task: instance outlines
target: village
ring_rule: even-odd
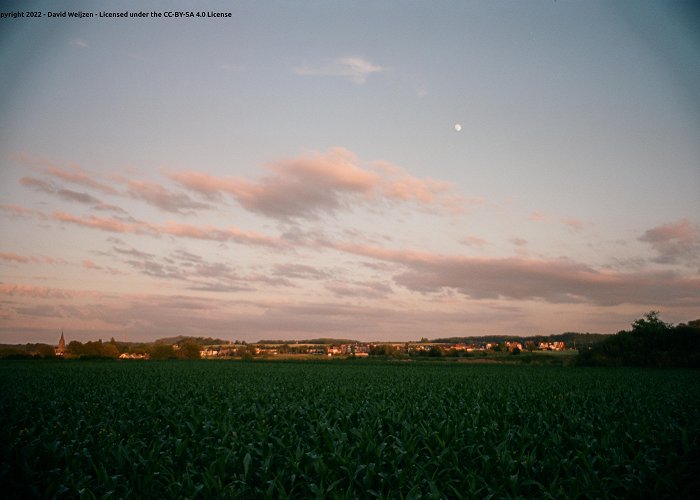
[[[201,357],[205,359],[239,357],[249,355],[266,357],[285,356],[365,357],[374,356],[419,356],[438,357],[447,356],[458,357],[467,355],[483,354],[489,352],[505,352],[518,354],[524,350],[531,351],[562,351],[566,349],[565,342],[521,342],[508,341],[500,343],[482,343],[484,344],[417,342],[393,343],[330,343],[326,344],[302,343],[267,344],[263,343],[243,345],[213,345],[202,348]]]
[[[566,351],[573,353],[586,346],[587,342],[581,342],[584,336],[596,337],[600,334],[572,334],[579,337],[560,340],[555,337],[536,337],[515,340],[495,337],[470,338],[429,340],[424,338],[419,341],[397,342],[364,342],[352,340],[328,338],[290,341],[280,340],[262,340],[252,343],[237,340],[233,341],[203,337],[189,337],[181,336],[147,342],[117,341],[113,338],[105,342],[101,340],[82,342],[75,340],[68,341],[62,330],[57,345],[33,344],[10,346],[0,346],[0,358],[48,358],[73,359],[108,358],[126,360],[191,359],[227,359],[276,358],[280,359],[325,358],[433,358],[449,357],[454,358],[475,358],[491,356],[516,355],[527,353]]]

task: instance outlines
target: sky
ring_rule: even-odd
[[[549,335],[567,331],[616,333],[651,309],[673,324],[700,317],[700,10],[690,2],[612,1],[414,1],[58,2],[21,2],[24,11],[230,11],[227,18],[23,18],[0,21],[0,343],[57,342],[62,330],[68,341],[106,339],[147,341],[181,334],[234,340],[335,338],[394,341],[477,335]]]

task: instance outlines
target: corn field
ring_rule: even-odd
[[[0,480],[3,498],[486,498],[530,497],[543,498],[692,498],[700,494],[700,379],[697,371],[465,365],[457,363],[373,363],[364,360],[332,362],[69,362],[6,361],[0,364]]]

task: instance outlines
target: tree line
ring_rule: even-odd
[[[700,368],[700,319],[674,325],[665,322],[660,319],[658,311],[651,311],[632,323],[630,330],[624,330],[579,352],[575,363],[580,366],[628,366],[651,367],[683,367]]]
[[[137,344],[118,342],[112,337],[107,343],[101,340],[82,342],[75,340],[71,341],[66,345],[63,357],[73,359],[102,359],[106,360],[119,358],[123,354],[133,354],[144,355],[151,359],[200,359],[201,345],[189,339],[181,339],[179,343],[173,344],[158,343]],[[27,344],[23,346],[4,346],[0,348],[0,358],[13,359],[50,359],[57,358],[54,347],[46,344]]]

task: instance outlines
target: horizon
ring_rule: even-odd
[[[417,339],[376,340],[378,339],[362,340],[337,337],[324,337],[289,339],[260,339],[252,341],[211,337],[202,335],[194,336],[179,335],[172,337],[165,337],[140,341],[132,341],[127,338],[119,339],[112,337],[108,340],[91,338],[78,341],[82,343],[93,342],[109,343],[113,341],[120,344],[137,344],[160,343],[172,340],[176,343],[181,341],[196,340],[204,340],[221,341],[206,345],[216,345],[226,343],[231,345],[236,344],[305,344],[312,345],[332,343],[342,344],[347,343],[379,344],[386,343],[400,344],[449,343],[453,342],[462,343],[469,340],[482,340],[486,338],[519,339],[529,339],[561,337],[570,335],[585,336],[613,336],[621,331],[610,333],[572,331],[568,330],[559,333],[547,334],[524,334],[518,335],[499,333],[474,336],[424,338]],[[38,344],[55,345],[50,343],[40,342],[29,342],[14,344],[0,342],[0,345],[15,345]],[[685,321],[677,324],[666,323],[673,327],[693,322],[698,323],[700,319]],[[62,329],[59,339],[63,339],[65,343],[70,343],[73,339],[64,340],[64,332]]]
[[[0,344],[55,343],[62,329],[79,342],[115,337],[143,343],[178,335],[240,340],[343,337],[364,342],[410,342],[402,339],[499,336],[547,336],[570,332],[616,333],[651,309],[673,324],[700,317],[700,85],[700,13],[691,3],[623,2],[504,2],[379,4],[370,1],[285,4],[275,2],[197,3],[197,8],[231,12],[231,18],[181,19],[2,19],[0,54],[7,70],[0,77]],[[25,10],[114,10],[113,2],[29,2],[22,3]],[[118,10],[194,10],[193,2],[125,2]]]

